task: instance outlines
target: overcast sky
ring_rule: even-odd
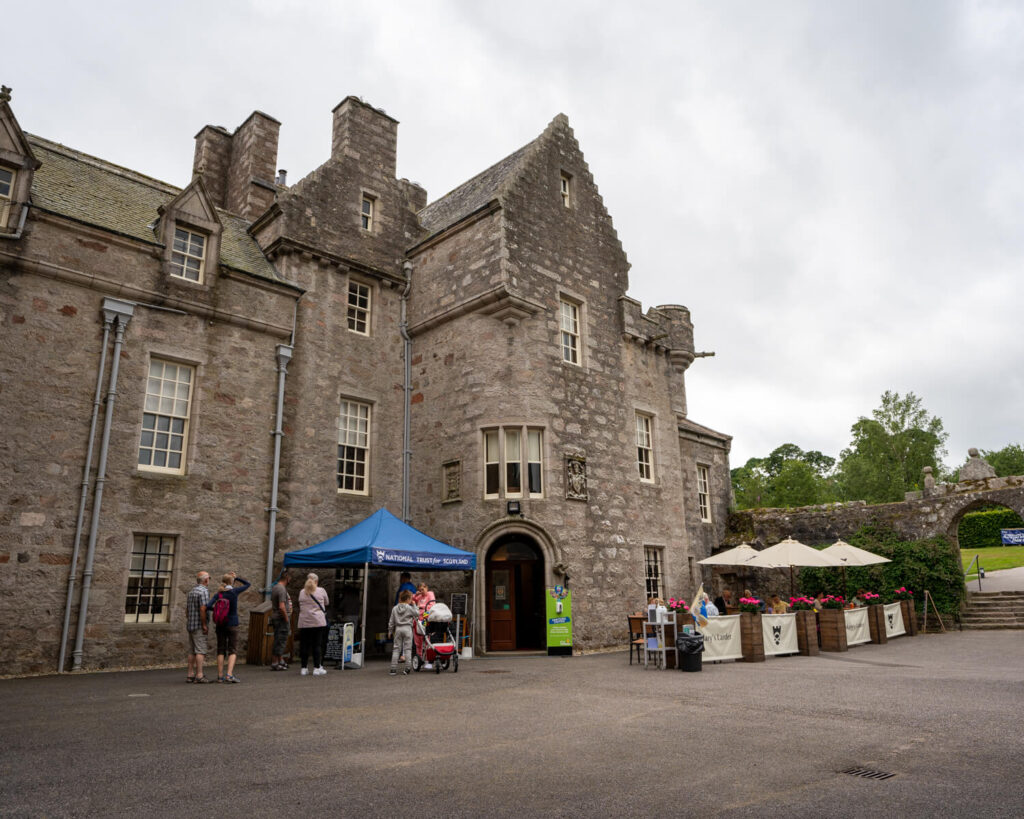
[[[733,467],[787,442],[835,456],[849,443],[851,423],[875,408],[884,389],[916,393],[949,431],[947,464],[961,464],[970,445],[992,450],[1023,439],[1024,357],[1022,262],[1024,241],[1024,4],[994,2],[553,2],[288,2],[281,0],[157,3],[21,3],[6,10],[1,82],[14,88],[12,106],[24,129],[179,185],[189,182],[195,132],[208,123],[234,129],[256,108],[282,121],[279,162],[294,183],[329,156],[332,108],[349,93],[400,119],[398,172],[424,185],[432,201],[536,136],[558,112],[567,113],[632,264],[630,293],[646,306],[680,302],[692,310],[697,348],[717,355],[694,362],[687,375],[690,418],[734,436]]]

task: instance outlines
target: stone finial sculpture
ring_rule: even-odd
[[[931,466],[926,466],[922,469],[924,476],[923,481],[924,489],[927,490],[934,489],[935,485],[935,480],[933,476],[933,470]]]
[[[982,458],[981,458],[978,449],[973,447],[968,450],[969,458],[968,462],[961,468],[959,477],[960,481],[975,480],[996,477],[995,469]]]

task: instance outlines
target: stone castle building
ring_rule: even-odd
[[[422,187],[396,177],[397,121],[351,96],[334,108],[331,157],[291,186],[277,170],[278,121],[257,111],[233,132],[208,125],[197,134],[192,180],[183,190],[21,130],[5,88],[0,107],[0,405],[4,420],[0,482],[0,649],[13,673],[173,662],[181,657],[184,601],[196,570],[234,571],[253,582],[241,608],[256,604],[285,552],[324,540],[384,506],[432,536],[477,553],[479,572],[436,577],[442,592],[468,591],[477,602],[473,636],[477,652],[544,647],[544,588],[566,582],[572,590],[577,648],[623,644],[625,617],[649,595],[691,594],[700,579],[695,562],[721,542],[730,498],[729,437],[693,422],[686,413],[685,373],[695,356],[689,311],[673,304],[646,310],[628,295],[628,261],[568,121],[559,114],[536,139],[430,205]],[[357,571],[322,572],[341,614],[352,612]],[[393,584],[374,583],[368,632],[381,631]]]

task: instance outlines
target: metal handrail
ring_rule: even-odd
[[[984,569],[980,567],[979,559],[981,554],[976,554],[966,570],[964,571],[965,587],[968,581],[967,578],[971,573],[971,568],[978,564],[977,578],[978,584],[978,591],[982,591],[981,581],[984,576]]]

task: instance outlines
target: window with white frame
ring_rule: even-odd
[[[661,549],[656,547],[645,547],[645,579],[647,599],[662,597],[662,576]]]
[[[376,200],[371,195],[363,194],[361,201],[361,211],[360,213],[362,229],[366,231],[372,231],[374,227],[374,223],[376,207]]]
[[[560,332],[562,359],[566,362],[574,364],[580,364],[580,305],[562,298],[560,302]]]
[[[371,408],[368,404],[342,399],[340,407],[338,423],[337,472],[338,492],[358,494],[368,494],[368,475]]]
[[[563,171],[560,175],[560,192],[562,204],[566,208],[571,208],[571,184],[572,176],[564,172]]]
[[[175,227],[170,265],[170,272],[173,277],[181,278],[198,283],[202,283],[204,262],[206,250],[206,236],[181,227]]]
[[[184,473],[184,456],[188,433],[195,369],[191,366],[155,358],[150,361],[138,455],[138,465],[141,470],[174,473]]]
[[[171,582],[173,568],[175,539],[170,536],[145,534],[135,534],[133,543],[125,604],[125,614],[124,619],[126,623],[159,623],[168,622],[169,618]]]
[[[520,498],[524,497],[538,498],[543,496],[543,430],[522,426],[483,430],[484,498]]]
[[[365,335],[369,335],[369,326],[371,303],[371,289],[369,285],[355,281],[350,281],[348,287],[347,323],[350,331]]]
[[[651,416],[639,412],[635,414],[637,461],[639,476],[642,481],[653,482],[653,451],[652,420]]]
[[[8,168],[0,167],[0,230],[5,229],[8,219],[14,190],[15,172]]]
[[[708,467],[701,465],[697,465],[697,477],[698,505],[702,522],[711,522],[710,503],[709,480],[709,472]]]

